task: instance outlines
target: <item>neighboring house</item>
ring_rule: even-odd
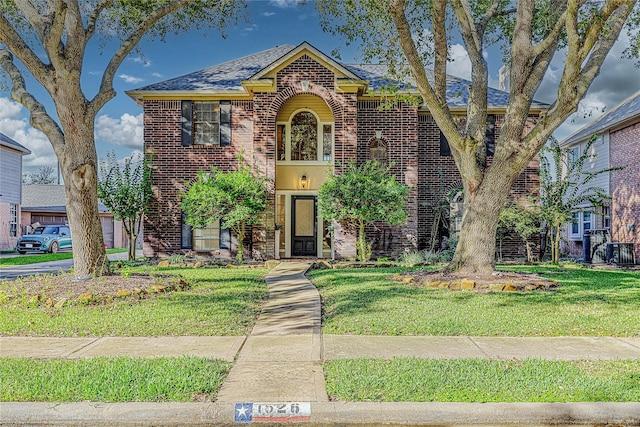
[[[66,212],[66,199],[64,185],[58,185],[32,184],[34,185],[26,185],[22,187],[23,197],[23,201],[21,221],[23,228],[22,233],[27,234],[27,227],[36,224],[44,225],[53,224],[68,224],[68,220]],[[124,248],[128,247],[128,242],[122,226],[122,222],[114,220],[113,214],[103,205],[99,203],[99,216],[103,231],[104,241],[108,248]]]
[[[20,225],[19,221],[21,213],[22,195],[22,156],[31,154],[30,150],[0,132],[0,250],[12,250],[20,236]]]
[[[568,225],[567,239],[569,252],[575,255],[581,255],[583,250],[583,237],[586,230],[606,230],[610,242],[632,243],[636,262],[640,262],[640,91],[636,93],[612,109],[561,142],[561,146],[566,150],[568,156],[580,156],[587,142],[594,134],[598,138],[591,148],[593,153],[592,161],[584,167],[594,171],[615,167],[624,167],[623,170],[603,173],[588,185],[603,187],[612,200],[603,207],[576,213],[572,224]]]
[[[180,207],[180,193],[199,171],[215,166],[223,170],[236,169],[238,153],[271,183],[270,204],[260,223],[253,226],[247,245],[255,258],[288,258],[292,257],[351,258],[355,253],[354,237],[343,233],[338,223],[334,228],[318,214],[316,194],[329,173],[340,173],[349,161],[362,162],[371,158],[392,166],[391,170],[398,180],[412,187],[407,204],[408,222],[395,228],[382,223],[367,229],[374,256],[394,256],[404,251],[426,248],[433,237],[437,241],[456,232],[454,227],[432,227],[434,206],[441,202],[444,194],[462,186],[447,143],[426,107],[400,102],[388,107],[382,94],[386,71],[385,65],[344,65],[305,43],[298,46],[284,45],[183,76],[127,92],[144,108],[145,152],[153,154],[153,176],[154,200],[146,217],[144,253],[149,256],[192,250],[226,256],[238,245],[216,224],[204,229],[192,229],[185,223]],[[490,113],[487,135],[492,147],[503,121],[509,94],[492,89],[489,93]],[[469,81],[450,77],[447,92],[452,112],[463,121],[465,116]],[[534,160],[512,189],[517,195],[539,192],[538,161]],[[531,124],[546,106],[534,102],[531,113]],[[509,254],[524,257],[524,250],[514,244]]]

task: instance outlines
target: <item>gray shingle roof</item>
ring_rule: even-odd
[[[26,155],[32,154],[31,153],[31,151],[22,145],[2,133],[0,133],[0,145],[15,149],[16,150],[20,151]]]
[[[283,45],[274,48],[217,65],[182,76],[140,88],[135,90],[144,91],[220,91],[243,90],[241,83],[279,59],[293,49],[293,45]]]
[[[66,213],[66,199],[64,185],[31,184],[33,185],[22,185],[22,204],[21,209],[26,211],[37,212],[57,212]],[[103,204],[99,204],[99,213],[110,212]]]
[[[129,92],[150,91],[243,91],[241,81],[249,79],[286,55],[297,47],[290,45],[283,45],[274,48],[175,78],[136,89]],[[344,64],[334,61],[338,64],[351,72],[363,80],[369,81],[369,88],[373,90],[380,90],[386,85],[395,83],[388,78],[388,67],[384,64]],[[470,81],[448,75],[447,83],[447,98],[450,106],[455,107],[466,106],[468,101]],[[489,105],[495,107],[508,105],[508,93],[489,87],[488,99]],[[532,106],[543,107],[548,105],[540,102],[534,102]],[[410,87],[411,83],[400,87]]]
[[[615,126],[619,123],[629,120],[636,117],[640,120],[640,91],[638,91],[606,113],[563,140],[560,145],[567,145],[580,140],[591,137],[593,134],[597,134]]]

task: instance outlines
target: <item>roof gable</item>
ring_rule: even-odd
[[[307,55],[322,65],[336,73],[336,78],[361,79],[358,75],[354,74],[351,70],[323,53],[311,45],[307,42],[303,42],[278,59],[261,70],[246,80],[258,80],[267,77],[273,77],[276,73],[304,55]]]
[[[31,154],[31,151],[25,147],[9,137],[2,133],[0,133],[0,146],[5,147],[16,150],[20,152],[24,155],[28,155]]]

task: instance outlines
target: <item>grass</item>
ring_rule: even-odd
[[[58,309],[19,303],[22,298],[15,298],[5,302],[0,311],[0,335],[55,336],[146,336],[191,335],[211,336],[224,335],[244,335],[248,334],[267,297],[267,289],[263,279],[266,271],[259,269],[248,269],[171,268],[162,270],[163,274],[179,274],[194,284],[187,290],[162,294],[150,299],[135,300],[129,299],[124,300],[116,299],[111,302],[97,305],[70,305]],[[0,282],[0,293],[11,294],[13,282]]]
[[[60,252],[55,254],[49,253],[45,253],[25,255],[19,255],[15,257],[5,258],[0,258],[0,268],[3,268],[45,262],[49,262],[69,259],[73,259],[73,253],[69,251],[67,252]],[[129,249],[123,248],[118,248],[114,249],[108,249],[106,254],[125,252]]]
[[[532,336],[640,336],[640,317],[637,312],[640,305],[640,274],[636,271],[603,270],[582,268],[538,267],[509,267],[512,271],[533,272],[559,281],[559,290],[521,293],[498,292],[485,294],[471,292],[415,287],[391,280],[391,275],[407,270],[398,268],[380,268],[337,270],[315,270],[308,275],[320,291],[323,301],[323,332],[329,334],[408,335],[421,335]]]
[[[412,358],[396,358],[391,360],[369,359],[358,359],[333,361],[324,365],[328,395],[337,401],[418,402],[592,402],[598,401],[621,402],[640,402],[640,360],[590,361],[553,361],[530,359],[520,360],[486,360],[478,359],[424,360]]]
[[[0,359],[0,401],[10,402],[27,401],[53,401],[76,402],[80,401],[127,402],[131,401],[150,402],[207,400],[212,401],[217,394],[225,377],[230,369],[231,363],[211,359],[191,357],[138,359],[126,357],[116,358],[95,358],[82,360],[6,359]]]

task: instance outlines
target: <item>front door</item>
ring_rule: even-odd
[[[292,256],[317,256],[317,229],[316,206],[316,198],[313,196],[292,196]]]

